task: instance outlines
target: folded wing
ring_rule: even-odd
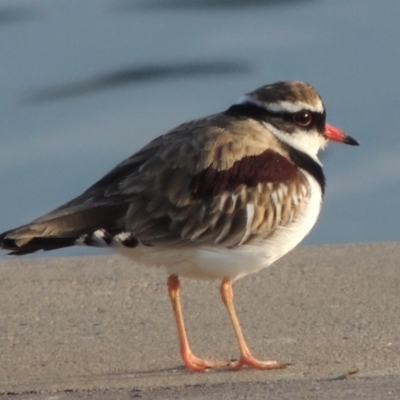
[[[42,250],[48,250],[80,244],[97,245],[102,244],[110,246],[120,244],[120,239],[130,237],[129,243],[138,243],[149,246],[190,246],[194,244],[229,247],[241,245],[253,239],[269,237],[278,226],[285,226],[295,219],[310,190],[306,177],[288,158],[270,149],[256,148],[253,144],[245,145],[242,139],[227,127],[218,125],[218,117],[214,116],[182,125],[169,133],[154,140],[140,151],[118,165],[81,195],[53,211],[21,227],[0,234],[0,246],[14,254],[24,254]]]

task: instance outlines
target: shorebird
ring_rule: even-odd
[[[23,226],[9,230],[0,235],[0,246],[16,256],[42,250],[46,251],[76,245],[107,247],[132,259],[143,266],[161,266],[168,274],[167,284],[178,331],[181,355],[187,368],[192,371],[205,371],[213,367],[225,366],[235,371],[245,365],[258,369],[278,369],[287,366],[272,360],[258,360],[252,354],[247,345],[234,309],[232,283],[238,279],[267,267],[291,250],[307,235],[315,223],[319,214],[325,189],[325,177],[317,154],[330,140],[358,146],[358,141],[325,122],[326,112],[320,96],[309,84],[302,82],[282,81],[263,86],[244,96],[226,111],[182,124],[156,139],[121,163],[79,196],[45,215]],[[240,357],[236,362],[206,360],[196,357],[191,351],[186,334],[180,301],[180,276],[198,279],[216,279],[221,281],[220,292],[234,329],[240,350]]]

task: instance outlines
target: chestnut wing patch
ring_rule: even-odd
[[[255,187],[260,183],[276,183],[283,182],[294,179],[299,172],[297,167],[289,160],[280,154],[272,150],[268,149],[259,155],[246,156],[239,160],[234,162],[231,168],[224,170],[219,170],[209,167],[194,176],[192,183],[192,195],[194,199],[206,196],[217,196],[225,191],[234,191],[238,186],[243,185],[250,187]]]

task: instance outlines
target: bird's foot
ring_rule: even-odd
[[[232,361],[216,360],[206,360],[195,356],[194,354],[190,353],[183,358],[186,368],[193,372],[206,372],[213,368],[229,367],[232,365]]]
[[[255,369],[265,370],[282,369],[286,368],[290,364],[281,364],[276,361],[272,360],[267,360],[263,361],[256,359],[252,354],[245,354],[247,355],[242,355],[240,359],[235,363],[228,366],[229,370],[237,371],[241,369],[245,365]]]

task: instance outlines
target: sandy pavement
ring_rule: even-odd
[[[356,245],[301,247],[266,270],[236,282],[234,287],[236,308],[250,347],[258,358],[270,358],[292,364],[286,370],[272,371],[243,370],[238,372],[215,370],[205,373],[189,373],[182,367],[175,328],[166,288],[166,277],[161,271],[132,265],[129,260],[114,256],[67,258],[53,258],[30,260],[19,258],[0,262],[0,398],[41,400],[104,399],[253,399],[269,397],[279,399],[400,399],[400,242]],[[189,338],[196,355],[211,358],[234,359],[238,354],[233,332],[220,299],[217,282],[199,282],[182,279],[182,298]]]

